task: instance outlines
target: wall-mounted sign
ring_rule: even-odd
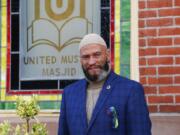
[[[21,0],[20,4],[21,4],[20,8],[22,12],[20,12],[20,20],[21,25],[20,32],[20,76],[21,80],[32,80],[63,79],[79,79],[83,77],[79,59],[79,52],[78,45],[80,41],[85,34],[93,32],[100,33],[100,4],[99,0]]]

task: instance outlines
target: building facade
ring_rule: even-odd
[[[77,45],[84,34],[94,32],[101,34],[106,41],[111,52],[111,68],[118,74],[133,79],[142,83],[144,87],[146,98],[153,123],[153,132],[158,133],[159,126],[158,122],[171,123],[170,119],[180,123],[179,113],[180,113],[180,54],[180,0],[91,0],[76,0],[60,1],[52,0],[50,4],[45,0],[26,1],[22,0],[1,0],[0,7],[0,74],[0,108],[1,112],[10,113],[15,107],[14,103],[16,96],[21,95],[27,97],[37,93],[39,99],[39,103],[44,114],[49,115],[56,113],[58,117],[61,100],[61,95],[64,87],[82,77],[80,71],[75,71],[78,66],[78,57],[77,51],[71,51],[77,49]],[[63,71],[57,68],[60,66],[63,67]],[[59,58],[61,59],[61,63],[57,63]],[[51,68],[57,66],[56,70]],[[67,35],[71,36],[66,39]],[[52,35],[56,35],[57,39]],[[60,41],[58,37],[62,37]],[[166,123],[165,127],[169,127]],[[83,30],[78,32],[81,28]],[[75,44],[73,47],[71,44]]]

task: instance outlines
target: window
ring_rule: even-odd
[[[24,39],[27,37],[26,33],[23,33],[24,30],[23,25],[27,25],[29,17],[28,14],[30,14],[27,9],[31,7],[32,6],[28,6],[32,3],[28,1],[18,0],[9,0],[7,4],[8,12],[8,25],[10,25],[8,33],[10,35],[8,39],[9,44],[8,55],[8,61],[10,61],[10,68],[6,68],[9,74],[7,74],[7,92],[13,94],[29,94],[33,93],[44,94],[56,94],[61,93],[61,92],[64,88],[66,86],[78,80],[79,79],[70,79],[72,80],[64,79],[28,79],[30,80],[22,79],[22,75],[21,70],[22,72],[21,63],[20,65],[22,58],[22,47],[21,45],[27,44],[27,39],[24,43]],[[105,39],[108,45],[110,44],[110,1],[106,1],[106,2],[103,1],[101,5],[101,9],[100,11],[101,17],[100,19],[101,25],[100,29],[101,33],[100,33]],[[97,18],[96,16],[92,19]],[[97,26],[95,26],[96,28],[97,30]],[[31,9],[28,10],[31,11]]]
[[[21,94],[30,95],[34,93],[40,95],[40,105],[42,109],[58,109],[60,104],[61,96],[60,94],[65,86],[72,83],[78,79],[42,79],[32,79],[26,80],[21,78],[21,67],[20,62],[22,51],[21,52],[22,34],[22,23],[27,23],[25,18],[23,20],[22,13],[22,4],[25,4],[27,7],[27,0],[1,0],[0,11],[1,15],[0,18],[1,30],[0,34],[1,48],[0,55],[1,53],[1,75],[0,102],[0,109],[12,109],[16,106],[14,106],[15,95]],[[99,27],[99,32],[103,37],[108,45],[111,51],[111,66],[114,71],[119,74],[123,76],[130,77],[130,32],[130,19],[131,17],[130,12],[131,4],[130,0],[99,0],[100,18]]]

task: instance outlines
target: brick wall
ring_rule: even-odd
[[[150,112],[174,112],[172,113],[180,112],[180,0],[139,0],[139,53],[140,75],[140,82],[144,85],[146,97],[149,107]]]

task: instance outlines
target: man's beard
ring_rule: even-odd
[[[85,76],[88,81],[93,82],[98,82],[106,78],[109,73],[110,69],[108,61],[106,61],[104,65],[100,67],[102,71],[99,75],[90,75],[88,72],[88,70],[84,69],[83,65],[82,67],[83,71]]]

